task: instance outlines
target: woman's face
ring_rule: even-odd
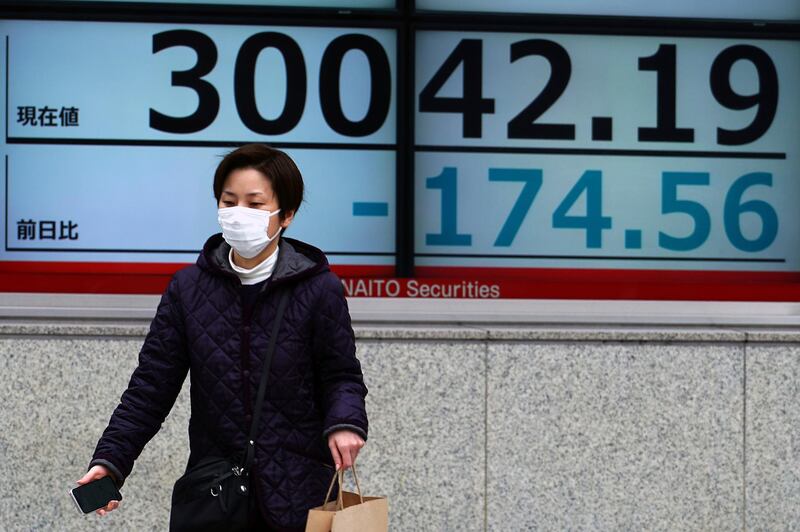
[[[223,208],[238,206],[273,212],[281,208],[273,191],[270,182],[264,174],[252,168],[244,168],[232,171],[223,183],[222,191],[218,207]],[[279,226],[285,228],[292,222],[294,212],[283,212],[269,218],[268,235],[274,235],[277,231]]]

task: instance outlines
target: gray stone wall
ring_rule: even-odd
[[[369,391],[370,438],[358,460],[362,486],[369,494],[389,497],[391,531],[654,530],[800,530],[800,331],[683,328],[527,327],[357,327],[358,349]],[[142,325],[0,324],[0,477],[5,482],[0,504],[0,530],[167,530],[171,485],[180,474],[187,456],[188,384],[160,432],[144,450],[126,484],[121,508],[104,518],[78,515],[66,492],[83,473],[93,449],[132,372],[147,328]]]

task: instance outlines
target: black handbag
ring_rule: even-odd
[[[173,488],[169,532],[212,532],[221,531],[234,532],[247,530],[249,513],[250,482],[249,473],[254,457],[254,444],[264,398],[271,360],[274,352],[281,320],[288,300],[288,291],[284,290],[281,296],[265,358],[246,449],[243,460],[220,457],[206,457],[187,470],[176,482]]]

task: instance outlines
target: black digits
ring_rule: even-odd
[[[494,114],[494,99],[482,98],[482,39],[463,39],[459,43],[421,92],[419,98],[419,112],[460,113],[463,117],[463,138],[480,138],[482,134],[482,114]],[[440,97],[436,95],[457,69],[463,63],[463,88],[462,97]]]
[[[640,127],[638,133],[638,141],[669,142],[685,142],[689,143],[694,141],[694,130],[690,128],[677,128],[676,123],[676,101],[677,97],[676,80],[676,45],[661,44],[653,56],[639,58],[639,71],[657,71],[657,124],[655,128],[649,127]]]
[[[177,46],[185,46],[194,50],[197,55],[197,63],[189,70],[172,72],[171,82],[172,86],[188,87],[196,92],[198,97],[198,106],[193,114],[183,117],[175,117],[163,114],[151,108],[149,110],[149,123],[151,128],[168,133],[193,133],[204,129],[213,123],[219,111],[220,103],[219,94],[213,85],[202,78],[212,71],[217,61],[217,49],[213,41],[205,34],[191,30],[170,30],[153,35],[153,53],[157,53],[165,49]]]
[[[575,140],[575,124],[555,124],[535,123],[563,94],[569,82],[571,75],[571,62],[568,52],[558,43],[548,40],[532,39],[513,43],[510,51],[511,63],[528,56],[535,55],[544,57],[550,63],[551,71],[550,78],[541,93],[521,112],[508,123],[508,138],[514,138],[568,140]]]
[[[779,95],[778,77],[775,66],[769,55],[760,48],[750,45],[734,45],[721,52],[714,61],[710,74],[710,83],[712,92],[717,101],[726,108],[737,110],[744,110],[759,106],[752,123],[740,130],[717,129],[717,137],[719,145],[741,145],[754,142],[766,133],[771,126],[776,114]],[[740,60],[750,61],[756,68],[759,80],[759,91],[753,94],[743,95],[734,91],[730,82],[730,76],[733,65]]]
[[[306,99],[307,82],[305,61],[298,43],[285,34],[274,32],[262,32],[252,36],[243,43],[236,60],[234,75],[234,94],[237,111],[244,125],[256,133],[267,135],[277,135],[286,133],[296,127],[303,115]],[[274,119],[265,119],[257,110],[255,90],[255,70],[258,57],[265,48],[275,48],[282,54],[286,70],[286,97],[281,115]]]
[[[340,134],[353,137],[362,137],[378,131],[385,121],[389,111],[391,96],[391,76],[389,60],[384,49],[378,41],[369,36],[361,34],[347,34],[336,38],[327,46],[321,61],[319,85],[321,108],[326,121],[331,128]],[[350,50],[358,50],[364,53],[369,63],[371,80],[369,108],[363,119],[356,121],[351,120],[345,116],[341,104],[341,93],[340,74],[343,58]]]

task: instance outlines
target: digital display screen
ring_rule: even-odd
[[[424,31],[417,33],[415,143],[416,261],[420,271],[445,275],[449,268],[494,268],[489,275],[536,275],[536,271],[612,270],[782,272],[800,272],[800,221],[796,204],[800,194],[800,100],[800,42],[729,39]]]
[[[508,298],[794,300],[800,297],[800,153],[800,40],[733,37],[627,35],[477,31],[410,27],[411,46],[397,49],[400,27],[274,26],[169,23],[2,20],[3,95],[3,247],[0,251],[0,291],[70,291],[55,280],[79,292],[159,293],[173,271],[194,260],[206,239],[219,231],[212,189],[213,172],[224,154],[243,142],[264,142],[287,152],[298,164],[306,184],[306,198],[287,234],[323,249],[350,296]],[[414,142],[397,142],[406,135],[397,113],[406,108]],[[412,84],[406,85],[399,67],[411,49]],[[414,277],[394,280],[398,264],[413,269]],[[413,216],[413,231],[396,233]]]
[[[654,2],[650,0],[615,0],[599,2],[595,0],[571,0],[567,2],[556,0],[538,0],[534,2],[527,0],[462,0],[458,2],[447,0],[416,0],[416,9],[421,10],[534,14],[588,15],[608,16],[661,17],[705,19],[724,19],[794,21],[800,20],[800,4],[794,0],[763,0],[756,2],[749,0],[709,0],[701,2],[689,0],[678,0],[667,2]]]
[[[130,263],[191,262],[209,236],[219,231],[211,182],[217,164],[234,143],[267,142],[288,152],[303,173],[308,194],[287,234],[315,244],[329,254],[332,264],[393,265],[395,261],[396,125],[396,31],[378,29],[172,25],[128,23],[7,21],[0,23],[5,39],[6,138],[2,148],[5,156],[5,244],[0,261],[120,261]]]

